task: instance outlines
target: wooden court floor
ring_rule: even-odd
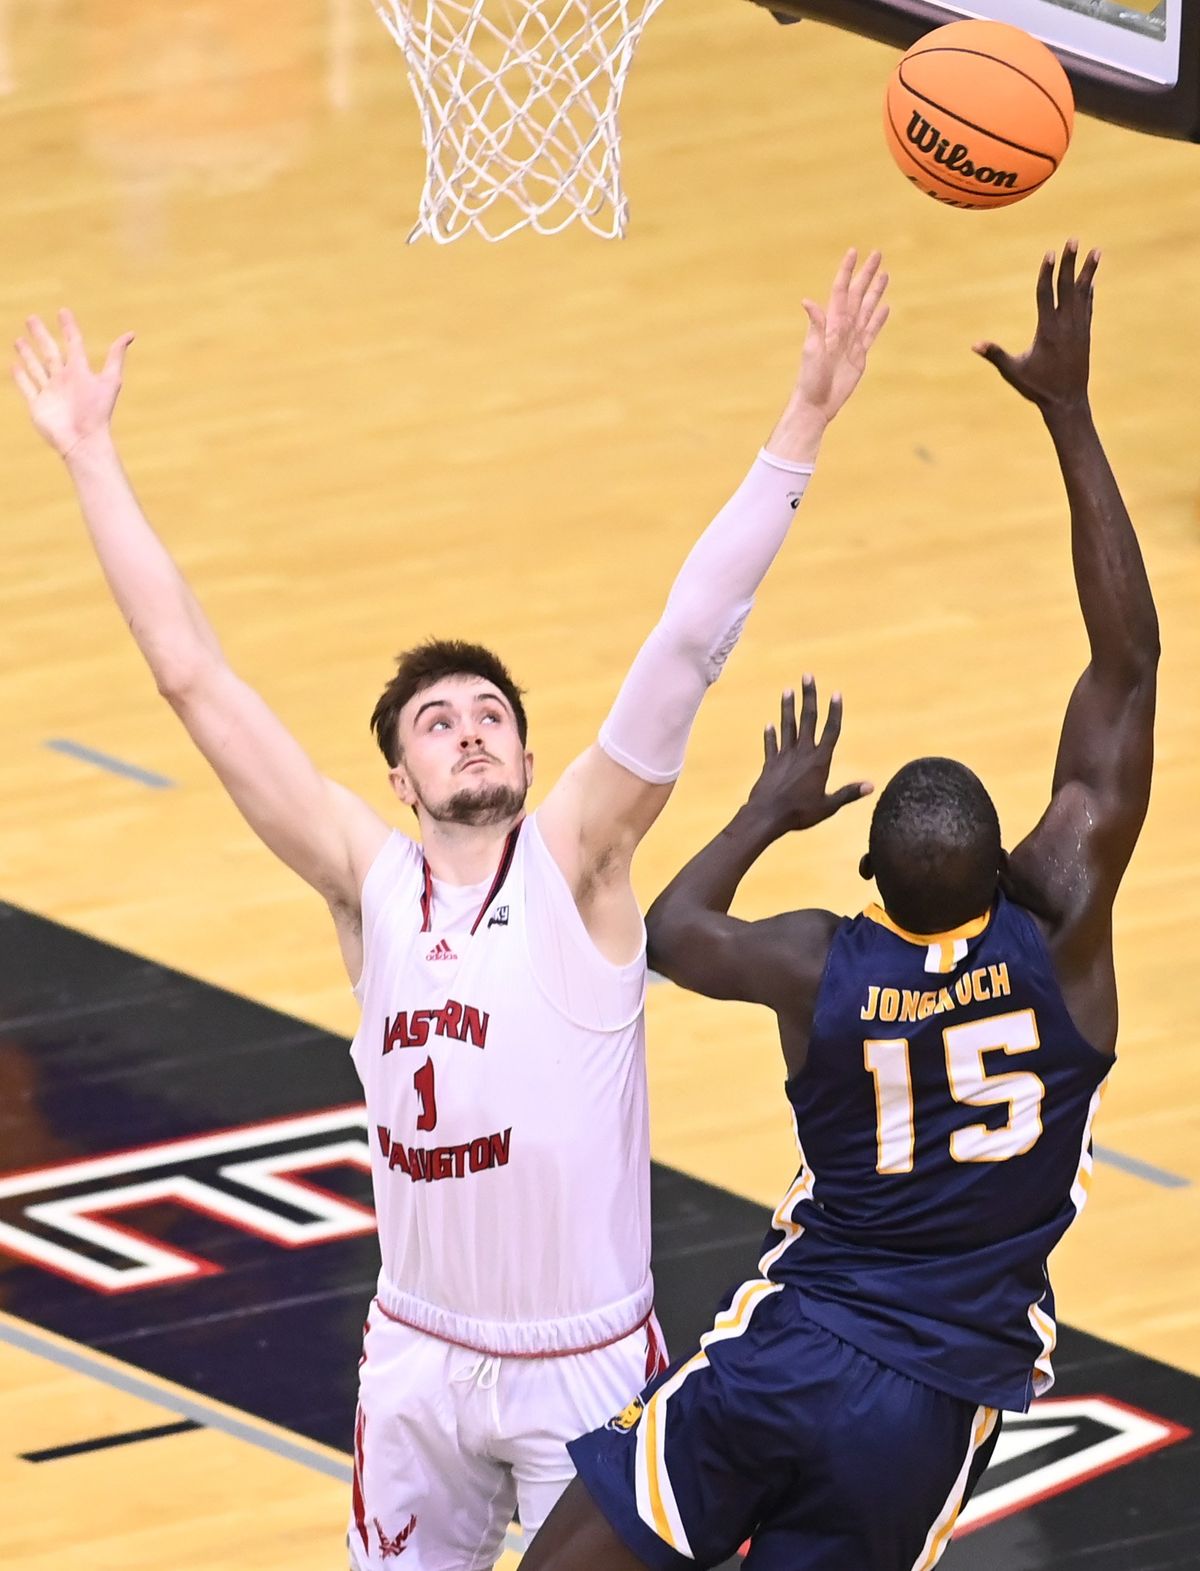
[[[71,303],[95,342],[136,330],[117,427],[142,500],[212,616],[231,659],[281,713],[326,771],[389,811],[385,774],[365,724],[394,651],[429,633],[477,637],[497,645],[526,687],[542,785],[589,741],[688,547],[741,476],[786,395],[801,340],[800,296],[820,293],[847,243],[885,248],[894,313],[862,389],[830,435],[798,526],[696,731],[683,783],[641,855],[636,877],[647,900],[736,805],[754,777],[761,724],[805,669],[847,696],[841,769],[879,781],[920,752],[959,755],[990,783],[1010,842],[1041,812],[1064,701],[1084,659],[1060,484],[1039,421],[968,348],[978,336],[1025,347],[1037,258],[1070,234],[1101,247],[1093,401],[1141,536],[1160,609],[1164,644],[1155,800],[1117,912],[1123,1055],[1096,1132],[1103,1151],[1087,1215],[1055,1259],[1061,1316],[1089,1332],[1200,1374],[1198,1062],[1191,1038],[1200,870],[1200,640],[1199,295],[1200,151],[1082,120],[1062,172],[1027,204],[984,216],[944,210],[916,195],[889,164],[878,124],[889,50],[811,23],[784,30],[742,0],[672,0],[648,28],[623,113],[631,236],[404,247],[423,164],[401,59],[360,0],[0,0],[1,314],[13,338],[27,312]],[[355,1013],[323,906],[252,840],[157,695],[105,593],[62,476],[12,392],[0,400],[5,552],[0,584],[0,898],[347,1036]],[[664,987],[651,993],[650,1057],[655,1157],[766,1204],[791,1177],[792,1143],[769,1021],[754,1010],[696,1000]],[[798,902],[858,910],[868,893],[853,871],[868,827],[866,807],[772,853],[748,882],[739,908],[753,915]],[[34,1405],[49,1374],[34,1355],[3,1356],[0,1423]],[[52,747],[88,748],[169,781],[161,790]]]

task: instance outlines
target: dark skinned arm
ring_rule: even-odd
[[[1055,288],[1053,252],[1043,260],[1037,287],[1038,324],[1033,346],[1018,359],[991,344],[976,346],[1014,388],[1038,407],[1054,445],[1068,496],[1075,581],[1089,645],[1089,662],[1070,697],[1059,743],[1050,802],[1038,825],[1012,853],[1006,880],[1011,893],[1042,916],[1069,1008],[1083,1032],[1102,1050],[1111,1051],[1116,1037],[1116,993],[1112,954],[1112,906],[1147,812],[1151,781],[1159,638],[1157,616],[1137,538],[1093,421],[1087,392],[1094,278],[1100,255],[1093,250],[1076,274],[1077,250],[1073,241],[1065,248]]]
[[[783,694],[779,731],[772,725],[766,729],[764,768],[749,797],[727,826],[687,864],[656,900],[646,917],[650,965],[680,985],[705,996],[762,1003],[778,1013],[790,1071],[802,1062],[817,984],[838,918],[826,910],[800,910],[753,923],[729,916],[729,908],[743,876],[771,844],[789,833],[813,826],[872,789],[861,781],[827,794],[828,775],[841,724],[841,700],[834,697],[819,742],[816,738],[817,696],[812,679],[805,677],[799,724],[792,692]]]

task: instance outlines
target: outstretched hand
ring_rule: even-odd
[[[882,301],[888,282],[888,273],[881,271],[882,253],[873,251],[856,275],[857,251],[852,248],[845,255],[834,280],[826,307],[806,298],[802,301],[809,322],[796,389],[798,399],[830,421],[854,391],[864,372],[869,351],[887,319],[890,310]]]
[[[124,334],[111,345],[100,371],[91,370],[80,330],[71,311],[63,309],[58,314],[63,341],[63,348],[36,315],[27,320],[29,338],[17,338],[15,346],[19,359],[11,372],[25,399],[37,431],[64,458],[83,440],[108,427],[120,389],[125,355],[134,335]]]
[[[1014,357],[989,340],[974,345],[974,351],[993,364],[1010,385],[1045,412],[1052,407],[1085,403],[1087,396],[1094,277],[1100,260],[1099,250],[1090,251],[1077,275],[1078,242],[1070,239],[1064,248],[1058,272],[1056,297],[1054,275],[1055,253],[1048,252],[1041,263],[1036,292],[1038,317],[1034,341],[1026,354]]]
[[[833,695],[819,742],[816,737],[817,697],[814,680],[803,678],[801,714],[797,723],[794,692],[786,691],[782,696],[779,728],[769,724],[764,733],[764,766],[749,798],[751,804],[764,807],[788,830],[802,830],[830,817],[845,806],[872,792],[872,784],[858,781],[828,794],[827,788],[832,756],[841,730],[842,706],[841,695]]]

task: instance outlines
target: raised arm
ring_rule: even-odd
[[[764,767],[747,800],[727,826],[682,869],[653,904],[646,918],[651,966],[681,986],[709,997],[750,1001],[772,1007],[779,1016],[790,1071],[800,1068],[807,1042],[812,1007],[828,947],[839,919],[833,912],[817,909],[800,910],[753,923],[729,916],[729,908],[742,878],[767,847],[787,834],[812,827],[873,790],[868,782],[856,782],[831,793],[826,790],[833,754],[841,728],[842,708],[839,694],[832,699],[820,739],[816,738],[817,696],[813,679],[805,676],[799,722],[792,692],[783,693],[779,731],[771,724],[764,733]]]
[[[663,615],[639,652],[596,743],[570,766],[538,813],[548,844],[568,879],[594,941],[613,958],[628,958],[630,945],[640,940],[640,922],[628,880],[633,851],[663,808],[682,767],[687,740],[706,689],[716,680],[744,625],[760,583],[785,540],[811,474],[824,431],[860,382],[870,348],[888,316],[883,300],[887,279],[877,252],[855,273],[857,254],[851,250],[840,265],[826,308],[805,299],[808,325],[799,377],[782,415],[744,483],[694,547],[672,587]]]
[[[1067,969],[1086,972],[1098,962],[1111,964],[1111,907],[1144,821],[1150,793],[1159,637],[1157,616],[1137,538],[1092,419],[1088,391],[1093,284],[1100,254],[1093,250],[1076,273],[1077,247],[1071,241],[1064,250],[1055,285],[1053,252],[1043,259],[1037,286],[1038,327],[1031,349],[1015,358],[991,343],[975,346],[1020,394],[1038,406],[1053,442],[1069,500],[1074,575],[1090,651],[1089,662],[1070,697],[1060,739],[1049,806],[1036,828],[1014,851],[1010,860],[1015,893],[1024,893],[1050,920]]]
[[[76,319],[67,311],[60,313],[62,347],[38,318],[28,319],[29,338],[19,338],[13,373],[38,431],[63,459],[76,490],[83,516],[107,582],[158,686],[252,828],[270,849],[335,906],[357,911],[362,874],[389,831],[382,819],[348,790],[322,777],[301,747],[258,695],[232,671],[200,606],[143,513],[124,472],[111,433],[111,417],[120,389],[125,357],[132,334],[114,342],[99,373],[91,370]]]

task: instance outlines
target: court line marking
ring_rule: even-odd
[[[204,1428],[195,1419],[182,1419],[172,1423],[116,1433],[27,1453],[19,1453],[20,1459],[33,1463],[43,1463],[125,1446],[184,1433],[196,1432]]]
[[[50,738],[43,744],[51,750],[145,785],[153,789],[165,789],[174,788],[175,782],[166,777],[68,739]]]
[[[353,1476],[353,1458],[153,1375],[145,1374],[118,1360],[41,1329],[0,1310],[0,1341],[189,1419],[349,1485]],[[524,1540],[515,1524],[507,1533],[504,1548],[521,1554]]]
[[[1185,1176],[1175,1174],[1135,1157],[1130,1156],[1108,1147],[1093,1145],[1093,1154],[1096,1160],[1105,1163],[1129,1174],[1161,1187],[1175,1189],[1191,1187],[1192,1180]]]
[[[352,1476],[352,1463],[349,1457],[157,1377],[142,1373],[115,1359],[39,1329],[0,1312],[0,1341],[196,1422],[348,1484]]]

